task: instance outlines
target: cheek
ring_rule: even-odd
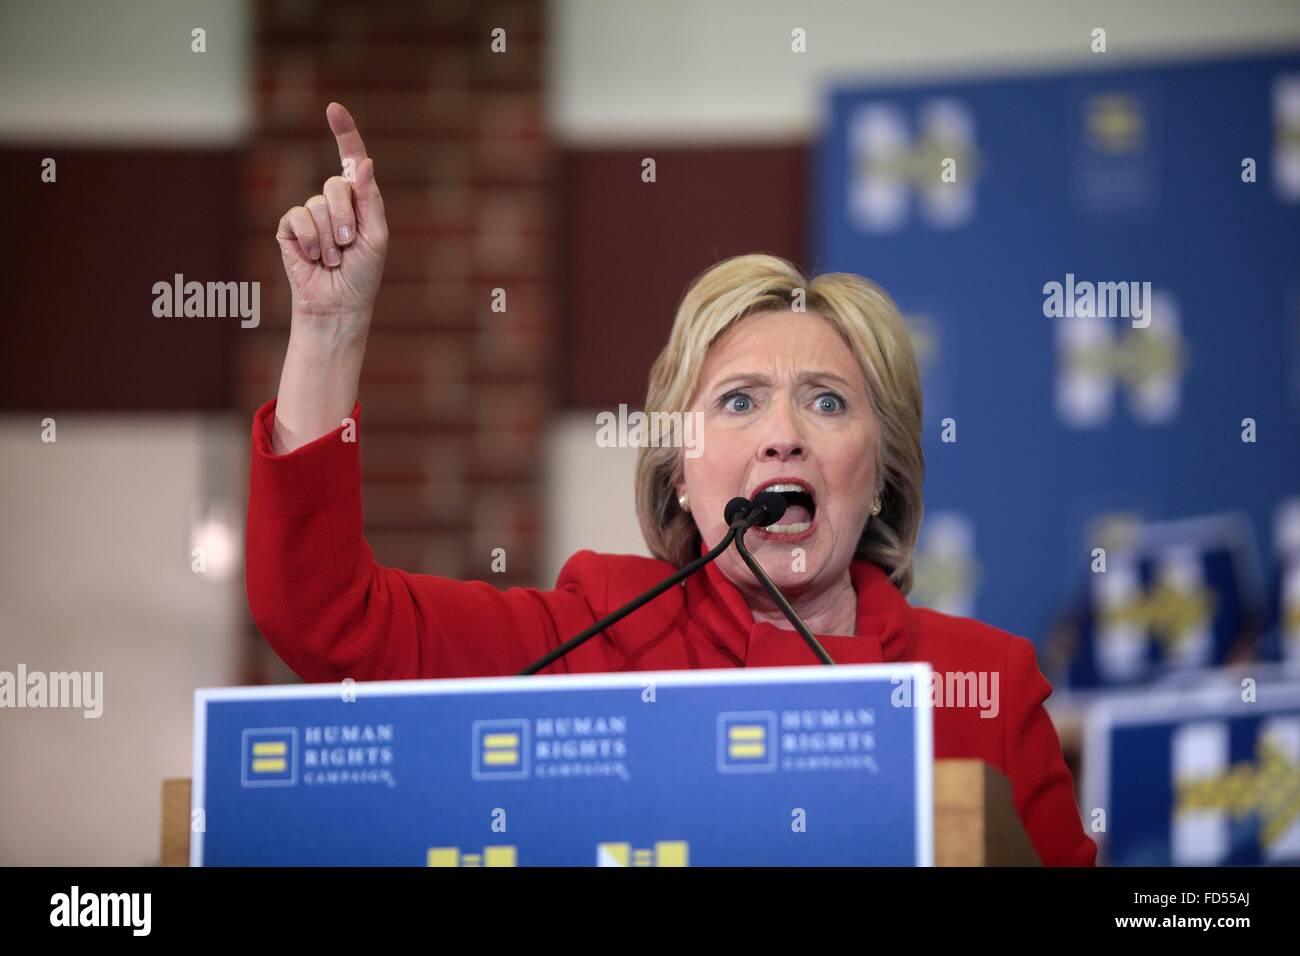
[[[741,451],[734,440],[728,442],[726,434],[719,434],[716,430],[704,438],[700,453],[695,457],[683,456],[683,472],[689,485],[700,499],[724,496],[728,498],[740,493],[734,490],[738,485],[743,474],[746,457]]]
[[[855,514],[869,510],[874,490],[878,482],[876,471],[876,457],[878,453],[878,433],[873,422],[870,427],[864,428],[837,449],[833,471],[833,483],[840,493],[835,495],[835,499],[842,507],[838,509],[842,514]]]

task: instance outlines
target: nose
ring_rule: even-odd
[[[773,406],[764,440],[760,443],[757,456],[760,461],[775,461],[802,460],[806,457],[805,444],[799,431],[797,419],[787,403],[777,402]]]

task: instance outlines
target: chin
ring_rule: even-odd
[[[796,591],[814,581],[825,565],[826,557],[809,548],[806,544],[751,540],[747,533],[746,540],[752,553],[772,581],[783,591]],[[799,570],[795,570],[795,556],[791,553],[797,548],[801,548],[805,551],[799,562]],[[737,554],[737,560],[743,562]],[[745,573],[749,573],[746,566]]]

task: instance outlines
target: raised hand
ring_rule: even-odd
[[[292,313],[289,340],[281,376],[271,440],[274,452],[282,455],[338,428],[354,407],[374,302],[382,274],[389,236],[382,201],[374,176],[374,167],[350,113],[339,103],[330,103],[325,114],[336,139],[344,175],[325,180],[322,193],[289,210],[281,219],[276,236],[291,289]]]
[[[383,203],[374,175],[374,162],[369,157],[351,114],[339,103],[330,103],[326,110],[327,121],[336,139],[344,174],[326,179],[321,193],[288,210],[280,220],[276,236],[290,285],[294,318],[335,316],[345,320],[368,321],[382,274],[388,239]]]

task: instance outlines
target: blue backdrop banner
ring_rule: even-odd
[[[917,559],[916,601],[951,613],[974,615],[1039,642],[1080,593],[1099,523],[1115,514],[1150,523],[1240,512],[1253,530],[1254,562],[1277,555],[1274,515],[1300,486],[1300,58],[1294,55],[1019,76],[1007,79],[834,89],[826,132],[816,164],[813,271],[852,271],[873,278],[891,294],[910,323],[924,377],[927,518]],[[1224,596],[1262,609],[1267,597],[1254,593]]]

